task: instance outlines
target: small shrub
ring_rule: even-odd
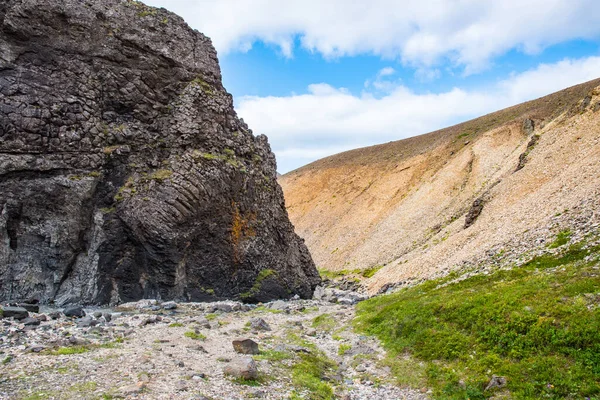
[[[346,354],[352,347],[350,344],[340,344],[339,348],[338,349],[338,355],[342,356]]]
[[[205,340],[206,338],[206,336],[201,333],[193,331],[189,331],[184,333],[184,336],[190,338],[194,340]]]

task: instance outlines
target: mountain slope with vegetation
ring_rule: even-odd
[[[600,240],[591,235],[576,243],[567,246],[559,236],[548,254],[534,257],[522,265],[514,265],[486,275],[461,276],[454,274],[361,303],[355,324],[359,330],[379,337],[389,352],[388,361],[400,384],[418,387],[426,385],[434,387],[434,398],[451,399],[475,399],[498,398],[533,399],[597,398],[600,393],[600,293]]]
[[[369,270],[367,284],[371,293],[412,285],[426,280],[440,278],[454,271],[489,269],[523,262],[545,251],[560,233],[566,242],[575,242],[598,229],[600,218],[600,80],[595,80],[452,127],[413,138],[346,152],[320,160],[285,175],[279,179],[285,193],[287,209],[298,233],[304,238],[319,268],[341,274],[345,271]]]

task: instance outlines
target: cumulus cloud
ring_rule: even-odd
[[[375,96],[369,87],[359,94],[354,94],[343,88],[336,88],[325,83],[314,84],[309,86],[306,94],[297,94],[284,97],[269,96],[265,97],[247,96],[240,99],[237,105],[238,112],[256,133],[266,134],[277,156],[280,172],[286,172],[316,159],[348,149],[405,138],[442,128],[499,109],[548,94],[572,85],[597,78],[600,70],[600,56],[573,60],[567,59],[554,64],[543,64],[534,69],[512,76],[505,80],[484,89],[474,90],[453,89],[445,92],[418,94],[399,83],[383,96]]]
[[[486,67],[491,59],[512,49],[517,49],[529,54],[535,53],[550,45],[578,38],[596,39],[600,37],[600,3],[596,0],[504,0],[500,1],[456,0],[405,1],[387,0],[353,1],[341,0],[145,0],[148,4],[165,7],[180,14],[194,27],[209,35],[220,53],[239,50],[247,52],[257,40],[278,46],[285,56],[292,57],[297,43],[307,50],[319,53],[328,58],[361,54],[372,54],[398,60],[416,68],[430,68],[449,61],[454,65],[465,69],[466,74],[476,72]]]

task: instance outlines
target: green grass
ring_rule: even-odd
[[[87,382],[86,382],[75,384],[71,386],[67,389],[68,392],[73,395],[80,394],[89,394],[94,392],[97,388],[97,383],[93,381],[89,381]]]
[[[242,385],[254,387],[261,386],[262,383],[260,379],[248,379],[241,377],[237,377],[239,378],[235,378],[231,379],[231,381],[240,385]]]
[[[123,347],[120,345],[125,342],[125,338],[117,338],[113,341],[112,341],[105,343],[92,346],[87,346],[89,347],[94,348],[106,348],[108,349],[119,348]]]
[[[371,267],[361,271],[361,276],[365,278],[370,278],[375,275],[376,272],[380,270],[384,266],[375,266]]]
[[[265,312],[275,314],[279,314],[285,312],[282,310],[280,310],[268,308],[264,306],[259,306],[252,310],[256,313],[260,313]]]
[[[569,242],[571,235],[571,231],[569,230],[565,230],[560,232],[559,232],[556,238],[548,247],[552,249],[557,248],[566,244]]]
[[[377,297],[359,304],[355,326],[358,330],[378,337],[387,349],[392,368],[397,376],[410,369],[418,372],[410,381],[419,382],[422,378],[434,391],[434,397],[441,399],[486,399],[494,394],[484,390],[493,374],[508,377],[507,389],[518,399],[600,398],[600,271],[593,268],[599,265],[600,246],[587,249],[580,243],[565,249],[559,256],[545,255],[534,258],[521,267],[473,277],[443,286],[450,278],[432,281],[389,295]]]
[[[318,329],[329,332],[333,330],[337,326],[337,322],[333,316],[329,314],[321,314],[313,319],[312,323],[312,327]]]
[[[276,362],[281,361],[292,358],[292,356],[289,352],[272,350],[265,350],[260,352],[260,354],[252,356],[254,360],[258,361],[267,360],[265,361]]]
[[[203,92],[205,92],[207,95],[214,96],[215,93],[213,87],[209,83],[205,82],[201,76],[197,76],[190,84],[195,85],[201,88]]]
[[[335,370],[335,364],[322,353],[314,349],[309,354],[299,353],[300,361],[292,366],[292,382],[295,387],[297,392],[292,396],[298,396],[295,398],[303,398],[309,400],[327,400],[334,399],[334,393],[332,387],[323,379],[325,375]],[[299,396],[300,393],[305,395]]]
[[[206,336],[201,333],[198,333],[193,331],[189,331],[184,333],[184,336],[190,338],[194,340],[205,340],[206,338]]]
[[[326,356],[324,352],[320,350],[311,342],[302,338],[295,331],[287,330],[285,337],[285,341],[290,344],[294,344],[302,347],[308,350],[308,353],[302,352],[293,354],[294,362],[291,368],[286,367],[286,372],[291,369],[291,373],[292,383],[295,388],[289,399],[326,400],[335,399],[333,389],[328,381],[336,371],[336,364]]]
[[[81,354],[90,351],[90,348],[86,346],[72,346],[70,347],[60,347],[56,349],[48,351],[48,354],[53,355],[66,355]]]
[[[323,269],[319,268],[318,271],[321,277],[323,278],[332,280],[350,275],[360,270],[339,270],[335,271]]]
[[[338,355],[342,356],[346,354],[352,347],[350,344],[340,344],[338,350]]]
[[[162,183],[164,181],[168,179],[173,175],[173,171],[165,169],[161,169],[154,172],[150,175],[150,179],[155,180]]]
[[[376,272],[380,270],[383,266],[378,265],[364,269],[351,269],[353,270],[346,269],[333,271],[324,269],[317,269],[321,277],[326,279],[333,280],[349,276],[359,276],[365,278],[370,278],[375,275]]]
[[[176,323],[172,323],[167,326],[170,328],[183,327],[184,325],[185,324],[178,322],[174,322]]]
[[[248,299],[252,297],[257,295],[261,291],[264,280],[270,278],[277,278],[278,275],[276,271],[272,269],[264,269],[259,272],[256,278],[252,288],[247,292],[241,294],[240,296],[243,300]]]
[[[23,400],[41,400],[54,398],[58,394],[54,391],[39,390],[31,394],[27,394],[27,395],[24,394],[20,397],[19,398]]]

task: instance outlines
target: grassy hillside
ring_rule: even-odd
[[[491,397],[525,399],[598,399],[600,395],[600,241],[589,237],[571,245],[567,244],[564,233],[548,246],[557,250],[533,258],[520,266],[494,272],[487,275],[474,275],[463,279],[453,275],[406,289],[392,295],[380,296],[359,304],[356,325],[358,329],[381,339],[390,355],[388,361],[400,384],[419,387],[425,386],[434,387],[434,397],[440,399],[486,399]],[[493,375],[506,377],[505,388],[486,388]]]
[[[304,238],[319,269],[333,271],[376,270],[367,283],[372,294],[389,283],[407,286],[429,279],[434,279],[498,254],[503,254],[498,263],[512,262],[514,257],[542,246],[561,230],[570,230],[579,235],[600,219],[598,198],[600,191],[600,80],[595,80],[542,98],[512,107],[445,129],[409,139],[346,152],[320,160],[285,175],[279,179],[285,195],[288,212],[297,232]],[[477,199],[482,206],[472,225],[465,227],[466,218]],[[525,120],[533,120],[535,127],[533,131],[524,128]]]

